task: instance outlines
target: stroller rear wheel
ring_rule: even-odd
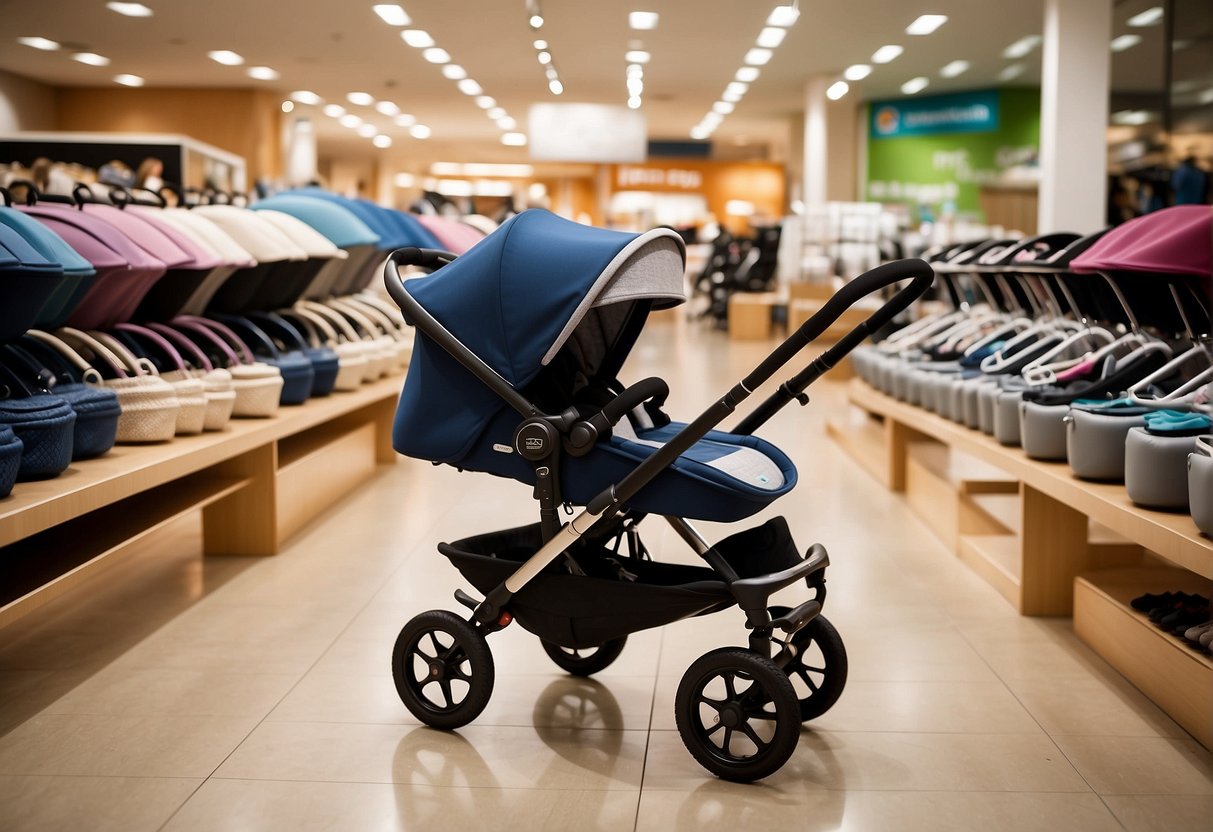
[[[618,658],[627,642],[627,637],[623,636],[590,648],[574,648],[564,647],[545,640],[540,640],[544,650],[556,665],[568,673],[577,676],[589,676],[606,668]]]
[[[693,757],[710,772],[723,779],[748,783],[776,772],[791,756],[798,742],[800,731],[799,708],[795,691],[787,676],[770,660],[750,650],[727,646],[704,654],[685,673],[678,687],[675,706],[676,723],[684,744]]]
[[[485,637],[471,624],[453,613],[443,610],[431,610],[417,615],[406,624],[397,638],[392,659],[393,676],[399,696],[411,713],[428,726],[444,729],[459,728],[471,722],[483,711],[491,695],[494,683],[494,663]]]
[[[806,722],[821,716],[835,704],[845,688],[848,672],[848,661],[845,647],[839,633],[825,617],[819,615],[791,636],[791,643],[797,650],[797,654],[784,668],[797,694],[802,721]],[[786,607],[771,607],[772,618],[782,616],[790,610]]]

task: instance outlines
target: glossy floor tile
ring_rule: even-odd
[[[794,408],[763,429],[800,467],[798,489],[745,524],[695,523],[713,541],[783,513],[800,547],[821,541],[832,553],[826,614],[847,643],[850,682],[837,706],[803,731],[786,767],[760,784],[744,786],[713,779],[689,756],[674,726],[673,700],[684,671],[705,651],[747,642],[743,616],[735,609],[631,635],[620,659],[590,680],[559,672],[534,637],[515,625],[491,638],[496,677],[494,694],[478,721],[454,734],[422,728],[396,695],[390,662],[396,635],[410,616],[429,608],[458,609],[451,592],[466,585],[434,544],[532,521],[530,490],[512,482],[401,459],[308,526],[275,558],[202,558],[198,517],[185,517],[144,540],[125,561],[5,630],[0,638],[0,830],[466,830],[486,825],[503,830],[972,830],[1208,830],[1213,811],[1213,758],[1075,636],[1066,619],[1025,619],[953,557],[903,502],[854,465],[825,435],[824,420],[844,406],[841,386],[822,383],[808,409]],[[658,323],[645,332],[625,372],[629,380],[657,374],[671,381],[670,412],[689,417],[758,362],[770,348],[683,324]],[[653,555],[684,564],[697,559],[667,526],[650,517],[643,532]],[[792,587],[776,601],[798,604],[804,587]]]

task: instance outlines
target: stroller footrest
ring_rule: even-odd
[[[820,614],[822,609],[820,601],[816,599],[811,599],[801,604],[784,615],[772,620],[772,626],[789,634],[797,632]]]
[[[766,607],[769,596],[781,589],[822,570],[830,563],[827,551],[821,544],[813,544],[802,561],[789,568],[768,574],[730,582],[729,586],[742,609],[746,611]]]

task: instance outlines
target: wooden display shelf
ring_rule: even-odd
[[[1213,584],[1185,570],[1169,568],[1098,570],[1075,579],[1074,627],[1078,636],[1132,682],[1207,748],[1213,748],[1213,657],[1188,647],[1182,640],[1154,626],[1145,615],[1132,609],[1128,603],[1140,594],[1173,591],[1197,592],[1209,597]]]
[[[1021,563],[1020,553],[1022,544],[1019,535],[1007,534],[973,534],[960,536],[956,552],[961,560],[980,575],[1014,605],[1019,607],[1022,583],[1020,573]]]

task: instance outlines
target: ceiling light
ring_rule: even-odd
[[[477,96],[482,94],[483,90],[477,82],[470,78],[466,78],[459,81],[457,85],[459,90],[465,94],[471,96]]]
[[[546,65],[551,63],[552,57],[549,51],[540,51],[537,55],[538,62],[542,65]]]
[[[531,28],[537,30],[541,28],[544,24],[544,18],[538,14],[533,14],[528,21]]]
[[[504,145],[511,146],[525,146],[527,143],[527,138],[524,133],[512,132],[507,132],[501,137],[501,141]]]
[[[901,85],[901,92],[907,95],[913,95],[926,88],[929,84],[929,79],[922,76],[913,78]]]
[[[323,114],[331,118],[339,118],[345,114],[345,110],[341,105],[335,104],[329,104],[324,106],[323,110]]]
[[[723,101],[718,101],[713,104],[712,109],[715,112],[725,115],[732,113],[734,109],[734,105],[731,103]]]
[[[27,46],[44,51],[52,51],[57,50],[61,47],[59,43],[42,37],[19,37],[18,42]]]
[[[280,76],[278,72],[267,66],[256,66],[249,68],[247,72],[248,76],[256,80],[272,81],[277,80]]]
[[[426,30],[414,29],[406,29],[401,32],[401,36],[407,45],[416,48],[428,48],[436,45],[433,39]]]
[[[738,69],[735,75],[735,80],[746,83],[752,83],[760,76],[760,70],[755,67],[746,66]]]
[[[644,67],[640,64],[628,64],[626,71],[627,77],[642,77],[644,72]]]
[[[894,60],[902,54],[904,50],[901,46],[893,44],[889,44],[881,47],[873,54],[871,59],[874,63],[881,64],[886,64]]]
[[[1004,49],[1002,54],[1005,58],[1012,59],[1016,59],[1024,57],[1039,45],[1041,41],[1041,35],[1028,35],[1014,42]]]
[[[793,26],[797,21],[800,13],[798,7],[794,5],[782,5],[774,8],[770,14],[766,22],[767,26],[775,26],[787,28]]]
[[[998,78],[1003,81],[1009,81],[1021,75],[1024,70],[1024,66],[1021,64],[1013,64],[1006,67],[998,73]]]
[[[481,109],[487,110],[496,106],[496,100],[490,96],[486,95],[481,95],[476,97],[475,102]]]
[[[826,91],[826,96],[831,100],[838,100],[845,96],[849,90],[849,86],[846,81],[840,80],[829,86]]]
[[[636,78],[629,78],[626,85],[630,95],[637,96],[643,92],[644,85],[642,79]]]
[[[347,94],[347,100],[352,104],[359,106],[371,106],[374,102],[373,96],[366,92],[351,92]]]
[[[954,78],[966,72],[970,67],[970,62],[963,60],[953,60],[940,69],[941,76],[948,78]]]
[[[859,81],[869,76],[873,70],[868,64],[857,64],[848,67],[843,73],[844,78],[849,81]]]
[[[548,50],[548,43],[546,40],[538,39],[533,41],[533,47],[537,50]]]
[[[1200,93],[1198,97],[1199,103],[1203,105],[1213,103],[1213,88],[1209,88]]]
[[[392,144],[392,139],[385,134],[378,134],[373,137],[372,142],[375,147],[382,149],[389,148]]]
[[[370,123],[362,123],[356,127],[356,132],[360,137],[367,138],[371,138],[379,132],[376,126]]]
[[[771,58],[773,53],[769,49],[757,48],[751,48],[746,54],[744,58],[744,63],[748,65],[755,66],[765,65]]]
[[[362,120],[357,114],[348,113],[340,117],[339,122],[342,126],[351,129],[357,128],[358,126],[362,124]]]
[[[132,17],[149,17],[153,15],[152,9],[140,3],[134,2],[109,2],[105,5],[111,10],[122,15]]]
[[[629,13],[628,18],[630,28],[638,30],[651,30],[657,27],[659,20],[659,14],[655,12],[634,11]]]
[[[81,63],[93,66],[105,66],[110,64],[110,59],[96,53],[86,52],[74,54],[73,59]]]
[[[407,188],[412,187],[415,183],[415,178],[413,174],[406,172],[402,172],[395,175],[393,181],[395,186],[401,188]]]
[[[496,123],[499,128],[506,131],[512,130],[517,126],[515,119],[509,116],[504,116],[496,120]]]
[[[708,137],[709,133],[706,129],[698,125],[690,130],[690,134],[691,138],[700,141],[704,140]]]
[[[293,111],[294,107],[294,102],[288,100],[284,100],[281,105],[281,110],[285,113],[289,113]]]
[[[322,103],[323,99],[314,92],[307,90],[299,90],[291,93],[289,98],[298,103],[308,105],[317,105]]]
[[[744,83],[734,81],[729,83],[725,88],[727,92],[744,95],[748,90],[748,85]]]
[[[139,76],[131,74],[121,74],[114,77],[114,81],[119,84],[130,87],[140,87],[144,85],[144,79]]]
[[[1151,120],[1152,114],[1147,111],[1141,110],[1123,110],[1111,114],[1111,120],[1114,124],[1123,125],[1136,126],[1144,124]]]
[[[244,58],[238,54],[229,50],[215,50],[207,53],[209,58],[218,63],[228,66],[234,66],[243,64]]]
[[[634,50],[626,52],[625,59],[628,63],[639,64],[644,64],[650,61],[651,56],[649,52],[641,50]]]
[[[641,97],[633,95],[628,98],[627,104],[630,109],[639,109],[642,105],[642,101]]]
[[[1141,42],[1141,36],[1134,34],[1127,34],[1117,37],[1111,41],[1110,47],[1113,52],[1121,52],[1133,47]]]
[[[388,101],[380,101],[375,105],[375,109],[382,114],[390,117],[399,114],[400,108],[394,102]]]
[[[559,76],[554,66],[550,65],[545,68],[545,76],[550,80],[554,80]]]
[[[386,23],[393,26],[406,26],[411,22],[409,16],[401,6],[393,4],[377,4],[372,6],[373,11]]]
[[[504,108],[498,106],[490,108],[486,111],[486,115],[492,120],[496,120],[506,115]]]
[[[412,114],[402,113],[394,118],[394,123],[398,126],[404,128],[410,127],[416,124],[416,118]]]
[[[431,136],[432,132],[430,128],[423,124],[414,124],[409,130],[411,137],[421,140],[427,139]]]
[[[920,36],[929,35],[949,20],[946,15],[932,14],[926,14],[920,16],[911,23],[905,30],[907,34],[911,35]]]
[[[733,92],[727,90],[721,94],[721,100],[730,103],[736,103],[740,101],[743,96],[741,93]]]
[[[549,82],[548,86],[550,91],[554,95],[561,95],[564,91],[563,83],[557,79],[554,79]]]
[[[461,80],[467,77],[467,72],[461,65],[455,64],[448,64],[442,67],[442,73],[447,79],[454,80]]]
[[[1129,18],[1126,22],[1131,27],[1146,27],[1154,25],[1161,21],[1164,15],[1164,11],[1162,7],[1155,6]]]
[[[449,63],[451,58],[448,52],[442,48],[434,47],[423,50],[423,58],[428,62],[435,64],[442,64]]]
[[[779,27],[765,27],[759,34],[756,42],[759,47],[768,48],[776,48],[782,43],[786,35],[787,30]]]

